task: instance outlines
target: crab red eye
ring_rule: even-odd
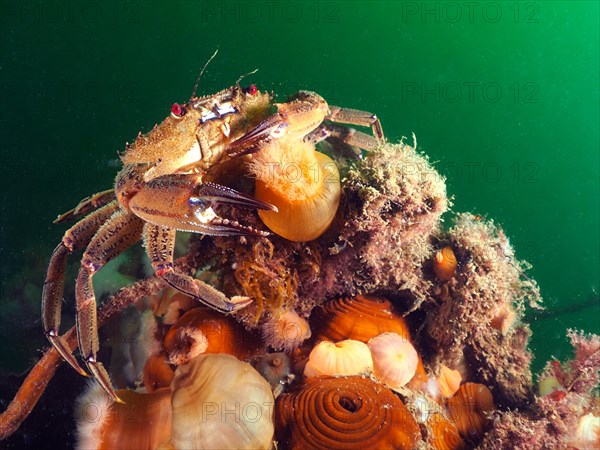
[[[182,117],[185,113],[185,109],[179,104],[178,103],[174,103],[171,107],[171,113],[174,117],[178,118]]]
[[[257,87],[253,84],[248,88],[248,93],[251,95],[255,95],[258,91]]]

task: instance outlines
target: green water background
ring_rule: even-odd
[[[167,115],[170,103],[187,100],[200,67],[217,47],[221,50],[202,80],[200,90],[207,94],[230,85],[242,74],[256,68],[260,71],[247,80],[284,96],[302,88],[317,91],[331,103],[377,112],[391,141],[416,133],[420,150],[428,154],[441,173],[447,176],[455,211],[470,211],[492,218],[504,228],[520,257],[534,264],[529,274],[539,282],[549,314],[545,317],[528,314],[534,334],[531,344],[537,370],[553,355],[563,359],[569,354],[564,330],[572,327],[600,334],[600,306],[588,304],[599,288],[599,47],[598,1],[478,2],[279,2],[59,2],[0,2],[0,163],[1,229],[0,368],[22,371],[44,344],[39,317],[39,273],[66,227],[51,225],[53,219],[88,194],[110,187],[117,168],[117,150]],[[24,298],[13,298],[6,285],[15,278],[23,284]]]

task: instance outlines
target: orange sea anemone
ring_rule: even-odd
[[[462,450],[466,448],[466,446],[454,424],[453,424],[441,414],[435,413],[428,418],[427,424],[429,432],[428,435],[428,442],[434,450]]]
[[[462,381],[462,377],[459,371],[451,369],[446,366],[442,365],[441,367],[439,376],[437,377],[437,381],[439,389],[439,394],[444,398],[449,398],[453,396],[458,390]]]
[[[231,354],[243,359],[257,353],[261,348],[261,344],[238,323],[234,319],[209,308],[201,307],[190,310],[184,314],[170,329],[164,339],[164,347],[167,352],[170,363],[176,365],[185,364],[200,354],[209,353],[220,353]]]
[[[276,438],[281,447],[289,450],[320,449],[332,450],[337,449],[349,450],[354,449],[382,449],[413,450],[420,438],[419,426],[401,400],[386,387],[367,378],[355,377],[338,378],[328,377],[309,378],[291,392],[280,395],[275,405]]]
[[[476,441],[482,438],[487,428],[489,420],[487,415],[495,410],[495,406],[492,393],[486,386],[477,383],[467,382],[461,386],[455,395],[449,399],[447,405],[449,416],[455,424],[461,436],[466,439]]]
[[[347,339],[357,340],[366,343],[372,338],[386,332],[394,332],[406,339],[410,339],[408,326],[403,318],[395,313],[391,304],[387,299],[369,295],[360,295],[352,298],[341,297],[327,302],[321,307],[315,310],[310,322],[314,323],[316,339],[335,342]]]
[[[455,255],[453,249],[449,246],[447,246],[436,252],[433,262],[433,269],[438,278],[443,281],[447,281],[454,277],[457,267],[458,263]]]
[[[157,355],[153,355],[148,358],[144,366],[143,375],[143,380],[144,386],[148,392],[153,392],[160,388],[167,387],[169,386],[174,375],[174,371],[169,364],[167,356],[164,352]]]
[[[254,450],[271,448],[274,430],[272,418],[274,399],[269,383],[250,365],[240,361],[232,355],[216,354],[205,354],[194,359],[189,363],[178,367],[171,385],[172,392],[173,426],[171,443],[174,448],[183,449],[239,449]]]
[[[256,198],[274,205],[278,208],[278,212],[270,211],[259,211],[259,215],[265,225],[275,233],[291,241],[304,242],[315,239],[324,233],[333,221],[339,204],[341,193],[340,177],[336,164],[326,155],[315,151],[314,146],[301,141],[280,139],[264,148],[256,155],[250,166],[256,177]]]
[[[84,394],[77,401],[76,412],[78,448],[87,450],[92,449],[109,449],[120,448],[127,449],[156,448],[168,442],[171,436],[172,426],[171,389],[163,388],[148,394],[138,393],[128,390],[118,390],[116,395],[126,403],[114,403],[97,383],[91,383]]]

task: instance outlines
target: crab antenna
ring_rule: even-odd
[[[239,88],[239,83],[240,83],[242,79],[257,72],[259,69],[257,68],[252,71],[245,74],[239,77],[235,84],[237,88],[238,86]]]
[[[201,78],[205,70],[211,61],[214,59],[218,52],[218,47],[213,54],[205,64],[201,70],[194,87],[190,101],[195,97],[198,86]]]

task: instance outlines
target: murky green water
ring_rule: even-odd
[[[217,46],[221,50],[199,87],[206,94],[232,84],[240,74],[259,68],[250,81],[284,95],[302,88],[318,91],[331,103],[376,111],[390,140],[416,134],[420,150],[427,153],[446,177],[456,211],[472,211],[500,222],[515,245],[518,256],[534,264],[530,274],[539,282],[548,310],[546,315],[531,315],[537,369],[552,355],[563,358],[567,351],[565,329],[572,327],[600,333],[599,280],[599,119],[598,2],[360,2],[356,1],[288,2],[91,2],[1,2],[0,7],[0,61],[1,237],[0,359],[3,370],[23,370],[44,343],[39,318],[40,271],[65,228],[51,225],[53,219],[88,194],[110,187],[116,171],[117,152],[141,130],[146,130],[165,116],[171,103],[188,99],[199,69]]]

